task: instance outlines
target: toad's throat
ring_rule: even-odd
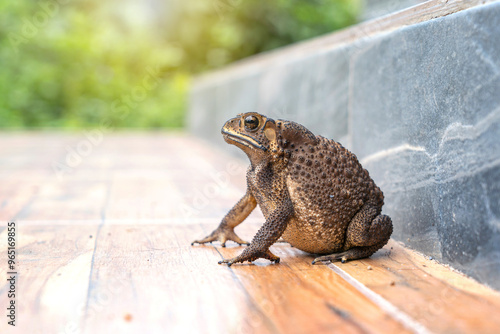
[[[266,147],[254,139],[237,133],[230,131],[232,130],[227,130],[223,128],[221,132],[226,138],[230,140],[241,144],[248,147],[253,148],[262,149],[260,150],[267,151]]]

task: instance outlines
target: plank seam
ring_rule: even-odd
[[[367,287],[352,276],[334,264],[332,263],[327,266],[345,280],[366,297],[397,321],[401,323],[406,328],[414,333],[423,334],[428,334],[433,333],[427,329],[424,325],[415,320],[395,306],[383,297]]]
[[[280,333],[273,319],[269,318],[265,312],[261,308],[257,303],[253,297],[248,291],[236,273],[231,267],[227,267],[230,272],[232,277],[237,283],[247,297],[254,310],[262,317],[264,323],[270,326],[270,330],[274,333]],[[224,257],[220,251],[216,246],[211,243],[212,246],[224,261]],[[226,266],[225,264],[222,266]]]
[[[94,244],[94,248],[92,254],[91,262],[90,266],[88,283],[87,294],[84,312],[84,317],[83,315],[81,326],[82,332],[85,332],[85,326],[86,328],[89,307],[89,303],[92,291],[92,278],[94,271],[95,256],[98,244],[98,241],[101,229],[105,223],[106,219],[106,210],[109,202],[111,191],[111,185],[109,181],[108,184],[106,195],[101,212],[101,221],[97,228]]]

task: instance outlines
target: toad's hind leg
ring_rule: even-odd
[[[313,264],[319,261],[334,261],[341,260],[342,262],[369,257],[386,244],[390,238],[393,230],[392,222],[389,216],[380,214],[380,209],[367,202],[362,208],[353,218],[348,227],[346,234],[346,241],[344,247],[344,252],[322,256],[315,259]]]

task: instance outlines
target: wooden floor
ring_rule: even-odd
[[[500,333],[500,295],[493,291],[431,260],[406,249],[393,241],[369,259],[341,264],[311,266],[312,256],[283,244],[274,245],[271,250],[282,259],[277,266],[261,259],[254,264],[227,266],[216,264],[220,259],[235,256],[243,249],[233,243],[222,249],[218,244],[190,247],[191,240],[204,236],[216,227],[224,214],[244,192],[246,162],[234,158],[196,139],[180,134],[106,134],[101,138],[95,134],[3,133],[0,137],[0,253],[0,310],[0,333],[360,333]],[[17,222],[17,243],[16,328],[7,324],[8,295],[6,254],[8,221]],[[262,222],[261,213],[255,212],[236,231],[249,241]]]

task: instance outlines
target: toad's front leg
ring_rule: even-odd
[[[247,261],[253,262],[259,258],[264,258],[279,264],[280,258],[270,252],[269,247],[275,243],[280,238],[287,226],[289,220],[293,213],[293,207],[289,198],[287,198],[267,217],[266,221],[254,237],[249,247],[245,249],[241,254],[234,258],[230,259],[225,259],[219,262],[219,264],[225,263],[229,266],[235,263]]]
[[[208,236],[202,239],[193,241],[191,245],[197,243],[202,244],[214,241],[220,241],[223,248],[225,247],[226,241],[231,240],[239,244],[247,244],[249,243],[238,237],[234,231],[235,227],[245,220],[247,216],[251,213],[256,206],[256,201],[252,194],[248,191],[240,200],[226,215],[218,227]]]

